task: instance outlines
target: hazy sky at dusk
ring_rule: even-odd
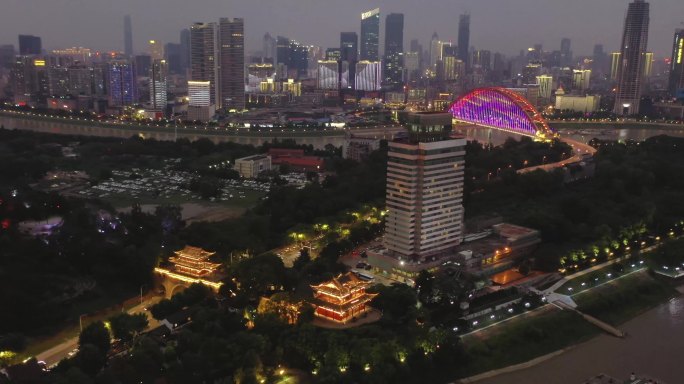
[[[383,39],[385,14],[393,12],[405,13],[405,47],[412,38],[418,38],[425,48],[434,30],[443,39],[456,41],[458,15],[466,11],[471,12],[471,46],[511,54],[537,43],[542,43],[545,50],[559,49],[561,37],[570,37],[574,54],[590,54],[595,43],[604,44],[606,52],[619,47],[628,0],[382,0],[373,2],[358,0],[2,0],[0,6],[0,43],[17,43],[17,34],[34,34],[42,37],[44,48],[51,49],[72,46],[83,46],[102,50],[123,48],[123,15],[132,14],[135,52],[143,51],[146,39],[157,39],[165,42],[178,42],[180,30],[197,21],[217,21],[219,17],[241,17],[245,19],[247,51],[261,50],[264,32],[283,35],[301,42],[325,47],[338,46],[340,31],[359,31],[359,18],[362,11],[376,7],[381,8],[381,46]],[[659,56],[669,56],[674,28],[684,28],[684,0],[652,0],[648,47]]]

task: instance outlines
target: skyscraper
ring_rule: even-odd
[[[276,39],[267,32],[263,38],[263,51],[262,56],[265,62],[269,61],[275,64],[274,60],[276,56]]]
[[[621,53],[619,52],[612,52],[610,56],[611,57],[610,78],[613,81],[617,81],[618,75],[618,69],[620,68],[621,62]]]
[[[132,62],[126,60],[110,62],[108,68],[108,83],[109,105],[119,107],[131,105],[137,103],[137,85],[135,71],[135,67]]]
[[[431,38],[430,45],[430,50],[429,54],[430,60],[429,64],[432,71],[435,71],[436,67],[437,61],[441,60],[442,48],[441,43],[438,36],[436,32],[434,32]]]
[[[124,51],[125,55],[129,56],[129,57],[133,55],[133,45],[132,28],[131,15],[124,15]]]
[[[219,98],[217,94],[218,87],[217,54],[217,28],[216,23],[194,23],[190,30],[190,81],[196,81],[209,82],[210,88],[210,104],[216,105]]]
[[[465,63],[466,69],[468,71],[470,70],[469,53],[470,18],[470,17],[470,14],[466,13],[459,16],[458,37],[458,58]]]
[[[634,0],[629,6],[625,21],[624,30],[621,47],[621,58],[617,73],[617,86],[614,113],[621,115],[631,115],[639,113],[644,57],[647,47],[649,19],[649,3],[643,0]]]
[[[340,37],[340,44],[341,58],[343,61],[347,61],[352,62],[357,61],[358,53],[358,35],[354,32],[341,32]]]
[[[161,60],[164,58],[164,54],[163,45],[160,41],[156,40],[149,40],[148,43],[148,52],[150,56],[152,61],[157,60]]]
[[[391,13],[386,16],[385,28],[384,65],[384,84],[391,89],[401,88],[403,75],[403,37],[404,15],[400,13]]]
[[[561,40],[560,59],[560,67],[567,67],[571,66],[572,62],[571,40],[568,38],[564,38]]]
[[[218,105],[219,108],[241,110],[245,109],[244,81],[245,79],[244,66],[244,21],[240,18],[228,19],[230,18],[221,18],[219,22],[219,75],[220,99]]]
[[[379,32],[380,18],[379,7],[371,10],[361,13],[361,30],[360,53],[360,60],[375,61],[379,61]]]
[[[668,88],[670,95],[675,96],[679,95],[684,99],[684,29],[677,29],[674,34],[671,62],[669,82]]]
[[[190,29],[183,29],[180,33],[180,64],[181,72],[185,73],[189,67],[190,59]]]
[[[37,36],[29,35],[18,35],[19,47],[19,55],[38,55],[42,53],[42,45],[41,38]]]
[[[167,90],[168,92],[167,75],[168,70],[166,60],[161,59],[157,59],[152,62],[150,74],[149,93],[150,91],[150,106],[152,110],[164,112],[167,104]]]
[[[386,223],[385,246],[400,262],[423,261],[427,257],[440,254],[460,244],[462,236],[463,209],[462,205],[465,149],[466,139],[450,139],[448,135],[451,130],[452,116],[448,113],[417,113],[408,115],[406,124],[409,134],[407,139],[400,139],[389,143],[386,189],[386,201],[388,212]]]

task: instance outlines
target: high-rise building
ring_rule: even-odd
[[[551,98],[553,82],[553,77],[549,75],[541,75],[536,77],[537,83],[539,86],[539,95],[541,99],[548,102]]]
[[[182,58],[181,60],[182,52],[182,45],[178,43],[166,43],[164,46],[164,53],[165,59],[167,63],[169,73],[180,74],[184,72],[182,65]]]
[[[621,53],[619,52],[612,52],[610,56],[611,58],[610,79],[613,81],[617,81],[618,71],[620,67],[621,63]]]
[[[3,68],[8,69],[12,67],[15,57],[15,49],[14,45],[10,44],[0,45],[0,69]]]
[[[189,29],[183,29],[180,33],[180,57],[181,63],[180,61],[181,72],[185,74],[190,66],[190,43],[191,37],[190,39],[191,34]]]
[[[594,71],[602,76],[607,73],[607,58],[602,44],[597,44],[594,46],[592,60],[593,58],[592,69]]]
[[[130,58],[133,54],[133,45],[132,28],[131,15],[124,15],[124,53]]]
[[[152,64],[151,56],[145,54],[143,55],[135,55],[133,59],[135,66],[136,71],[135,75],[139,77],[145,77],[149,76],[149,72]]]
[[[537,63],[531,63],[522,68],[522,85],[531,84],[536,84],[536,77],[541,74],[541,65]]]
[[[649,78],[652,74],[654,58],[654,56],[653,52],[645,52],[644,55],[643,60],[642,75],[644,79],[645,79]]]
[[[109,105],[118,107],[134,105],[137,101],[137,87],[135,67],[132,62],[125,60],[116,61],[110,62],[108,68],[108,87]]]
[[[649,18],[649,3],[643,0],[634,0],[629,6],[625,21],[621,47],[621,59],[617,74],[617,86],[614,113],[621,115],[632,115],[638,113],[641,93],[644,55],[647,49]]]
[[[491,70],[491,52],[488,50],[477,50],[473,52],[472,58],[471,67],[479,66],[481,68],[487,71]]]
[[[468,72],[470,69],[470,61],[469,63],[470,55],[469,47],[470,25],[470,14],[466,13],[459,16],[458,37],[458,58],[465,63],[466,69]]]
[[[396,140],[389,143],[387,170],[386,202],[388,211],[386,222],[385,245],[392,256],[404,261],[423,261],[428,257],[438,255],[454,248],[462,241],[464,162],[466,139],[449,139],[451,129],[452,117],[449,113],[415,113],[408,116],[406,124],[409,132],[408,138]]]
[[[356,90],[367,91],[377,91],[381,89],[382,81],[382,69],[381,62],[377,61],[374,62],[370,61],[360,61],[356,63],[355,78],[354,84]]]
[[[209,82],[210,86],[210,104],[216,105],[220,98],[217,93],[219,88],[218,83],[218,68],[217,61],[219,60],[217,52],[217,24],[211,23],[195,23],[190,29],[190,81],[196,81]]]
[[[430,60],[429,64],[432,71],[435,71],[437,63],[441,59],[442,49],[442,44],[436,32],[434,32],[431,38],[430,45],[430,49],[429,54]]]
[[[68,68],[68,81],[70,94],[77,96],[78,95],[84,95],[89,96],[93,94],[94,76],[94,69],[81,64],[76,64]]]
[[[42,42],[40,37],[31,35],[18,35],[19,47],[19,55],[40,55],[42,52]]]
[[[679,96],[684,99],[684,29],[677,29],[674,34],[673,45],[670,68],[670,73],[668,90],[672,96]]]
[[[244,68],[245,64],[244,55],[244,21],[240,18],[228,19],[230,18],[221,18],[219,22],[219,83],[220,97],[217,107],[229,110],[243,110],[245,107],[245,75]]]
[[[403,71],[403,37],[404,15],[400,13],[391,13],[386,16],[385,29],[385,42],[384,53],[385,57],[384,64],[384,84],[391,89],[396,89],[402,87]]]
[[[341,88],[347,88],[349,80],[348,65],[347,61],[341,62],[337,60],[318,60],[317,77],[317,88],[320,89],[337,90]]]
[[[271,62],[275,64],[274,60],[276,56],[276,39],[267,32],[263,38],[263,49],[262,56],[265,62]]]
[[[149,40],[148,43],[148,52],[150,56],[152,61],[156,60],[160,60],[164,59],[164,51],[162,42],[157,40]]]
[[[573,72],[573,89],[582,92],[587,91],[590,87],[590,83],[591,75],[592,71],[588,69],[574,69]]]
[[[560,67],[568,67],[572,65],[572,61],[571,40],[568,38],[564,38],[561,40],[560,59]]]
[[[404,54],[404,67],[406,74],[405,78],[406,82],[416,81],[420,76],[420,72],[421,52],[417,51],[412,51]]]
[[[357,61],[358,55],[358,35],[354,32],[342,32],[340,35],[340,42],[341,60],[351,62]]]
[[[155,111],[162,111],[166,110],[167,100],[168,85],[167,80],[167,64],[166,60],[161,59],[157,59],[152,62],[150,74],[149,93],[150,91],[150,108]]]
[[[369,61],[379,61],[379,34],[380,18],[379,7],[371,10],[361,13],[361,30],[360,53],[359,59]]]
[[[341,50],[338,48],[327,48],[325,52],[325,60],[340,61],[341,59]]]

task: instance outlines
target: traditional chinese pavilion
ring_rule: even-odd
[[[315,315],[319,317],[341,323],[345,323],[353,318],[363,314],[372,309],[367,304],[378,294],[368,294],[365,289],[371,284],[360,279],[354,274],[349,272],[340,275],[327,282],[312,287],[314,291],[314,299],[312,303],[315,307]]]
[[[207,260],[216,252],[209,252],[199,247],[187,246],[181,250],[174,252],[175,256],[170,257],[169,261],[173,266],[175,272],[188,276],[199,277],[205,276],[214,272],[221,265],[218,263],[212,263]]]

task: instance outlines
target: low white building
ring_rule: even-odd
[[[588,95],[584,96],[574,95],[562,95],[556,94],[555,109],[562,111],[568,110],[577,112],[590,113],[597,111],[600,106],[600,96],[596,95]]]
[[[253,155],[235,160],[235,164],[234,169],[239,172],[240,176],[244,178],[255,178],[262,172],[271,170],[271,156],[262,154]]]

